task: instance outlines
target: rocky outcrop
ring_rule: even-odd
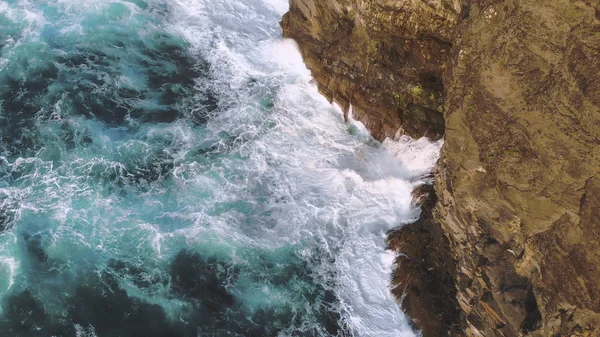
[[[466,334],[476,336],[516,336],[526,334],[541,336],[599,336],[600,332],[600,202],[598,195],[600,183],[600,21],[596,16],[597,8],[583,2],[564,0],[542,1],[474,1],[456,37],[451,66],[444,79],[447,87],[446,114],[446,140],[436,172],[436,189],[439,199],[435,214],[451,244],[458,271],[457,286],[459,303],[468,326]]]
[[[414,206],[421,207],[422,211],[420,219],[416,222],[390,232],[388,236],[388,249],[397,251],[396,267],[392,275],[392,293],[401,301],[401,305],[410,318],[416,328],[421,330],[424,336],[431,336],[460,335],[459,307],[457,300],[457,290],[455,286],[456,272],[456,266],[449,247],[449,243],[441,228],[432,215],[437,199],[432,186],[427,184],[420,186],[413,191]]]
[[[296,38],[322,92],[345,108],[352,104],[356,115],[380,138],[403,131],[413,136],[439,136],[442,129],[435,124],[435,112],[442,112],[445,119],[445,144],[435,172],[435,189],[438,201],[431,212],[426,206],[423,219],[391,234],[389,244],[401,254],[394,280],[395,292],[403,295],[403,308],[423,330],[425,337],[448,334],[454,336],[600,336],[600,5],[597,1],[553,0],[452,0],[291,0],[290,12],[283,21],[285,35]]]
[[[352,108],[353,117],[363,122],[377,138],[394,137],[398,130],[416,137],[425,135],[438,140],[442,136],[444,129],[442,110],[444,88],[442,78],[448,60],[457,14],[450,3],[433,7],[425,2],[418,1],[414,2],[371,0],[350,1],[311,0],[291,0],[290,10],[282,20],[284,35],[298,41],[305,60],[323,95],[338,103],[346,113]]]

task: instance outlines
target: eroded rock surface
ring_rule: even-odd
[[[451,336],[600,336],[600,5],[597,1],[481,0],[477,1],[393,0],[291,0],[291,8],[282,22],[286,36],[295,38],[323,94],[346,108],[352,103],[355,115],[380,138],[392,136],[399,130],[414,136],[440,137],[442,129],[433,117],[442,112],[445,119],[445,144],[435,172],[437,204],[421,221],[391,234],[389,243],[395,249],[403,253],[394,276],[395,294],[405,294],[403,308],[423,330],[425,337],[443,335],[447,330]],[[440,310],[436,303],[457,304]],[[430,290],[442,286],[452,289]]]
[[[436,188],[439,199],[436,215],[451,243],[458,269],[458,300],[468,325],[467,334],[477,336],[516,336],[526,334],[545,336],[596,336],[600,334],[600,222],[600,201],[597,197],[600,173],[600,22],[595,16],[596,8],[590,4],[565,0],[543,1],[524,0],[520,1],[489,1],[471,5],[469,17],[462,22],[445,82],[448,89],[446,105],[446,141],[436,173]]]
[[[444,89],[442,78],[451,48],[450,37],[453,33],[458,13],[453,3],[437,3],[371,0],[356,1],[304,0],[291,0],[290,11],[283,17],[282,26],[286,37],[294,38],[299,44],[305,60],[324,95],[339,104],[346,113],[352,104],[353,116],[364,123],[377,138],[393,137],[399,129],[415,137],[426,135],[431,138],[439,139],[443,135],[444,125],[442,114]]]
[[[415,205],[422,208],[421,218],[416,222],[390,232],[388,238],[388,248],[397,251],[396,266],[392,276],[392,293],[400,300],[400,304],[411,319],[415,327],[421,330],[424,336],[445,336],[449,333],[456,335],[460,334],[459,309],[457,301],[457,290],[455,286],[456,268],[454,260],[450,250],[448,241],[439,225],[433,217],[432,213],[437,201],[432,185],[420,185],[413,193]]]

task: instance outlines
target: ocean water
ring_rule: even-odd
[[[0,1],[0,336],[416,336],[388,290],[394,255],[385,251],[386,231],[416,219],[420,211],[411,206],[411,189],[422,183],[437,159],[441,142],[406,139],[379,143],[357,122],[344,123],[342,113],[319,95],[293,41],[282,40],[278,22],[289,6],[286,0],[4,0]]]

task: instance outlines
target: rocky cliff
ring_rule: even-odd
[[[425,336],[600,336],[600,2],[595,1],[549,0],[291,0],[290,11],[281,22],[286,36],[296,39],[321,91],[347,111],[352,104],[354,117],[364,122],[378,138],[394,136],[398,131],[414,136],[440,137],[445,130],[445,144],[435,172],[435,195],[420,191],[424,208],[422,220],[390,234],[389,246],[402,252],[394,278],[394,293],[404,296],[402,306]]]
[[[331,100],[337,102],[346,113],[352,108],[353,117],[363,122],[377,138],[393,137],[399,129],[415,137],[425,135],[439,140],[445,130],[442,114],[443,90],[442,76],[448,60],[451,46],[450,39],[455,28],[456,16],[451,10],[443,8],[433,9],[423,1],[408,5],[400,1],[366,1],[291,0],[290,11],[281,21],[285,36],[295,39],[300,45],[305,61],[319,85],[320,91]]]

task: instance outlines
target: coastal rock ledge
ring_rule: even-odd
[[[451,336],[544,336],[600,336],[600,3],[596,0],[472,0],[290,0],[290,10],[281,21],[285,36],[295,39],[323,94],[366,125],[378,139],[405,134],[415,137],[446,138],[435,172],[435,193],[425,187],[416,192],[416,202],[424,206],[421,220],[389,234],[389,247],[403,253],[391,284],[404,310],[426,337]]]

